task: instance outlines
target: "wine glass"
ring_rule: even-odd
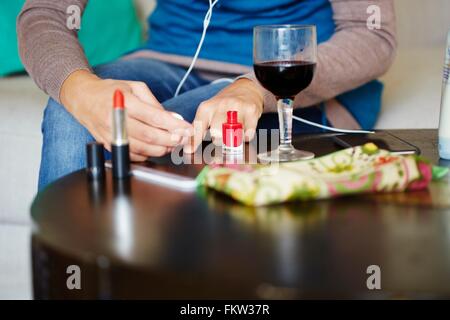
[[[317,56],[317,44],[316,27],[312,25],[269,25],[254,27],[254,69],[256,77],[262,86],[276,96],[280,130],[280,144],[278,149],[265,153],[259,154],[258,158],[263,162],[284,162],[309,159],[314,158],[314,153],[295,149],[292,145],[292,127],[293,101],[296,95],[309,86],[313,78],[316,66]]]

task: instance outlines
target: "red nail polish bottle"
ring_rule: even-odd
[[[238,154],[243,153],[243,128],[242,124],[238,122],[238,111],[227,111],[227,122],[222,125],[223,148],[223,152],[230,154]]]

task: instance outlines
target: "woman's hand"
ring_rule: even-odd
[[[119,89],[124,93],[127,113],[126,123],[130,145],[130,155],[132,161],[144,161],[151,156],[161,156],[170,151],[174,147],[188,141],[182,137],[189,137],[192,133],[192,125],[174,117],[173,113],[166,111],[153,95],[147,86],[143,82],[112,80],[103,80],[87,71],[81,70],[72,73],[63,85],[60,97],[62,103],[67,109],[93,136],[98,142],[103,143],[107,150],[111,151],[112,129],[113,94],[115,90]]]
[[[227,111],[233,110],[238,111],[238,116],[239,120],[244,126],[244,132],[246,141],[252,140],[255,134],[258,121],[263,111],[263,95],[255,83],[248,79],[240,79],[226,87],[214,97],[200,104],[193,123],[194,127],[194,135],[191,139],[191,143],[185,146],[184,151],[190,153],[194,153],[204,138],[209,127],[213,141],[219,144],[222,140],[222,124],[226,122],[227,118]]]

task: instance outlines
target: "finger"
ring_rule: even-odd
[[[144,82],[130,81],[125,81],[130,87],[132,91],[133,94],[143,102],[149,104],[154,107],[161,109],[165,109],[163,107],[153,94],[146,84]]]
[[[257,126],[260,116],[256,108],[252,106],[248,106],[245,110],[244,115],[245,139],[246,141],[250,141],[254,138],[256,131]]]
[[[130,152],[134,154],[136,154],[140,156],[151,157],[160,157],[166,154],[168,150],[166,147],[147,144],[139,140],[132,138],[129,139],[130,147]]]
[[[100,137],[95,140],[103,144],[104,148],[109,152],[112,152],[111,143],[109,142],[109,138],[105,138],[109,136],[109,135],[107,131],[102,131],[104,132],[98,132],[98,136]],[[130,152],[130,157],[131,161],[136,162],[141,162],[146,161],[147,157],[145,156],[139,155],[132,152]],[[94,137],[97,135],[93,134]]]
[[[144,82],[134,81],[125,81],[130,87],[132,91],[133,94],[145,103],[147,103],[154,107],[156,107],[160,109],[165,110],[161,103],[158,101],[149,88]],[[185,119],[179,114],[175,112],[170,112],[173,116],[181,120]]]
[[[130,158],[132,162],[144,162],[148,159],[147,158],[146,156],[142,156],[134,153],[130,153]]]
[[[167,131],[149,126],[139,121],[132,118],[128,118],[128,122],[127,124],[129,136],[151,145],[157,145],[167,147],[174,147],[180,144],[182,140],[182,136],[177,133],[171,133]]]
[[[194,153],[202,142],[206,134],[212,115],[212,110],[207,103],[202,103],[199,107],[197,111],[196,116],[193,122],[194,129],[194,133],[190,140],[190,143],[187,144],[184,149],[184,152],[189,153]]]
[[[212,118],[210,128],[211,136],[214,144],[219,145],[222,143],[222,134],[223,136],[222,129],[223,123],[227,123],[227,114],[225,110],[221,110],[216,112],[215,112]]]
[[[153,108],[148,105],[132,95],[128,95],[128,110],[129,116],[146,124],[154,127],[166,130],[170,132],[174,131],[178,129],[192,129],[192,125],[185,121],[177,118],[172,115],[172,113],[158,108]]]
[[[99,130],[96,132],[92,133],[93,136],[97,142],[102,143],[105,149],[109,152],[111,152],[112,148],[111,147],[111,134],[106,130]]]

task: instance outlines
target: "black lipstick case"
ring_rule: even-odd
[[[112,147],[112,163],[113,177],[116,179],[124,179],[130,177],[130,166],[129,145],[127,144],[118,146],[113,144]]]

